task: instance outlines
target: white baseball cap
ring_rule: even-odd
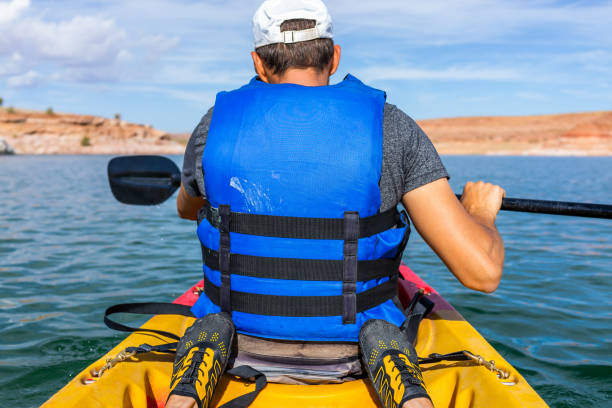
[[[312,40],[320,38],[333,38],[333,30],[331,17],[324,3],[320,0],[265,0],[255,13],[253,17],[253,26],[254,44],[255,48],[271,44],[280,43],[286,44]],[[314,28],[302,30],[281,32],[280,27],[283,22],[292,19],[307,19],[316,21],[316,25]]]

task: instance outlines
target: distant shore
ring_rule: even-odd
[[[186,141],[182,135],[175,135],[155,129],[149,125],[128,123],[117,116],[112,119],[87,115],[79,115],[5,108],[0,110],[0,135],[14,150],[16,154],[50,155],[55,154],[183,154]]]
[[[612,156],[612,111],[571,114],[503,117],[473,117],[419,120],[419,124],[429,136],[441,155],[521,155],[544,156]],[[86,115],[65,114],[6,108],[0,108],[0,137],[18,154],[183,154],[189,134],[173,134],[154,129],[149,125],[129,123],[117,117],[112,119]]]
[[[523,155],[544,156],[612,156],[612,111],[602,112],[530,116],[486,117],[471,117],[423,120],[418,122],[441,154]]]

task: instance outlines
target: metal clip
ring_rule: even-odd
[[[221,221],[218,208],[210,207],[208,209],[207,215],[207,219],[211,225],[215,228],[219,228]]]

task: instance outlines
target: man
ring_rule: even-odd
[[[181,218],[200,220],[198,231],[205,257],[206,291],[192,310],[201,317],[186,334],[177,353],[168,407],[208,405],[216,380],[227,364],[226,350],[233,339],[233,324],[239,332],[259,337],[303,341],[359,341],[364,357],[364,366],[385,406],[419,407],[432,406],[422,382],[413,345],[406,341],[398,327],[405,318],[394,302],[397,267],[407,236],[406,219],[394,210],[400,201],[420,234],[462,284],[473,290],[493,292],[501,280],[504,256],[503,243],[494,223],[505,193],[500,187],[481,182],[466,184],[460,203],[447,183],[448,176],[431,142],[415,122],[396,107],[385,103],[385,95],[350,76],[337,85],[328,85],[340,62],[341,47],[333,44],[331,18],[321,0],[266,0],[256,12],[253,21],[255,51],[251,53],[257,78],[238,90],[219,94],[214,108],[204,116],[187,145],[177,208]],[[381,392],[381,384],[373,378],[379,370],[398,383],[391,400]],[[321,270],[327,270],[337,278],[322,275]]]

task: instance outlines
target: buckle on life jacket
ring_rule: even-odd
[[[206,208],[207,213],[205,216],[208,220],[211,225],[215,228],[219,228],[219,227],[221,223],[221,218],[219,213],[219,209],[211,206],[205,206],[202,208]]]

